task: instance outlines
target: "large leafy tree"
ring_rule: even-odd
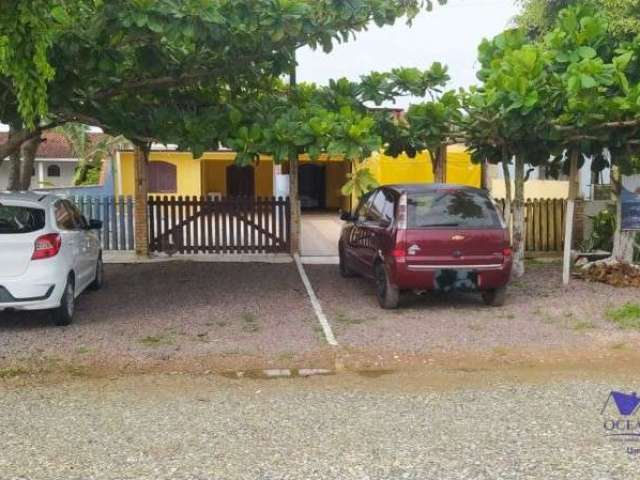
[[[516,196],[514,210],[514,245],[518,247],[522,217],[517,211],[521,200],[525,165],[544,164],[550,157],[554,159],[547,165],[551,170],[570,174],[570,206],[577,193],[577,173],[583,162],[583,155],[594,155],[593,169],[603,169],[611,161],[614,167],[627,172],[634,169],[633,158],[640,117],[638,97],[638,41],[622,41],[610,34],[607,16],[587,5],[562,9],[553,28],[541,40],[530,40],[522,29],[509,31],[484,44],[480,50],[482,86],[470,94],[467,102],[469,113],[467,131],[475,154],[499,159],[502,152],[503,165],[511,158],[515,158]],[[570,249],[571,230],[567,229],[566,252]],[[611,151],[611,157],[603,154],[604,147]]]
[[[25,139],[38,136],[44,122],[62,123],[72,121],[101,127],[108,133],[123,134],[142,149],[142,157],[152,141],[177,144],[197,153],[242,140],[248,144],[255,129],[239,130],[243,125],[235,118],[243,106],[258,101],[267,105],[281,94],[280,77],[295,70],[295,50],[303,46],[320,47],[328,53],[335,43],[345,41],[375,22],[379,26],[392,24],[403,16],[410,21],[424,6],[431,8],[431,0],[186,0],[179,2],[171,0],[69,0],[12,0],[11,4],[21,3],[24,9],[3,9],[0,18],[0,77],[12,91],[13,106],[4,110],[18,112],[20,122],[27,128],[14,136],[8,144],[0,147],[0,159],[14,152]],[[31,34],[29,28],[21,30],[17,44],[7,32],[36,15],[38,10],[49,12],[39,29],[43,34]],[[12,56],[5,53],[16,51],[19,42],[41,53],[23,64],[8,66]],[[298,106],[291,104],[283,111],[281,125],[290,119],[310,118],[307,112],[297,112]],[[37,89],[29,89],[30,82],[24,79],[34,73],[37,67],[46,71]],[[334,142],[333,147],[346,146],[346,155],[352,154],[352,142]],[[366,121],[359,126],[351,125],[346,132],[351,138],[357,129],[366,130]],[[138,199],[142,210],[147,198],[142,189]],[[138,175],[143,186],[145,175],[141,160]]]
[[[226,119],[224,106],[272,88],[273,80],[292,69],[295,49],[307,45],[330,51],[335,41],[346,41],[352,35],[365,29],[372,20],[379,25],[391,24],[401,17],[412,18],[424,3],[420,0],[362,0],[355,2],[327,0],[250,0],[186,1],[158,0],[114,1],[14,0],[3,3],[0,18],[0,73],[13,92],[17,111],[27,127],[32,127],[47,116],[64,121],[73,116],[83,117],[142,140],[152,136],[161,140],[183,132],[181,127],[191,128],[194,116],[202,114],[208,120],[219,119],[209,127],[210,134],[198,142],[193,135],[186,135],[187,143],[216,143],[217,131]]]
[[[343,192],[361,194],[373,185],[372,177],[362,164],[365,159],[388,143],[390,132],[388,126],[396,117],[386,109],[371,107],[394,101],[401,95],[425,96],[438,90],[449,79],[445,68],[438,62],[425,71],[413,68],[400,68],[387,72],[375,72],[362,77],[359,81],[335,80],[322,87],[310,84],[301,84],[292,92],[282,87],[280,93],[238,106],[230,115],[233,133],[225,143],[238,153],[238,162],[244,164],[254,161],[261,154],[271,155],[277,164],[287,161],[292,150],[298,154],[307,154],[313,159],[317,159],[320,155],[339,156],[352,163],[355,167]]]
[[[506,210],[508,222],[512,224],[512,241],[514,249],[514,275],[521,276],[524,272],[524,186],[526,165],[535,166],[543,163],[548,155],[544,150],[547,143],[548,120],[545,100],[548,96],[549,76],[545,69],[545,55],[542,46],[529,43],[521,30],[509,30],[488,41],[484,41],[479,48],[479,59],[482,67],[478,75],[482,82],[480,87],[472,89],[463,102],[468,113],[464,120],[467,139],[473,155],[478,161],[502,162],[507,194]],[[515,197],[511,206],[511,182],[509,166],[513,160],[515,167]]]

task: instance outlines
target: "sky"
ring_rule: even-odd
[[[449,0],[445,6],[434,5],[434,11],[421,13],[410,28],[404,21],[393,26],[380,28],[374,26],[369,31],[359,34],[356,40],[338,46],[329,54],[324,54],[321,50],[301,49],[298,54],[299,68],[298,72],[299,80],[325,84],[329,79],[344,77],[354,80],[371,71],[387,71],[396,67],[414,67],[426,69],[435,61],[448,65],[451,78],[450,88],[467,87],[476,82],[477,59],[477,48],[483,38],[491,38],[507,28],[518,11],[513,0]],[[410,99],[399,99],[398,105],[405,108]]]
[[[422,12],[410,27],[403,21],[393,26],[380,28],[374,26],[369,30],[358,35],[355,41],[339,45],[329,54],[324,54],[321,50],[301,49],[298,53],[299,68],[298,72],[299,80],[325,84],[332,78],[346,77],[353,80],[372,71],[387,71],[396,67],[415,67],[426,69],[435,61],[448,65],[451,78],[450,88],[467,87],[476,82],[477,62],[477,47],[483,38],[491,38],[509,26],[518,9],[512,0],[449,0],[445,6],[435,5],[433,12]],[[397,106],[406,107],[411,98],[398,99]],[[7,130],[1,123],[0,130]]]

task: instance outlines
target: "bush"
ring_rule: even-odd
[[[610,206],[591,217],[593,228],[592,234],[587,241],[588,250],[604,250],[609,252],[613,250],[614,238],[617,224],[615,208],[614,206]]]

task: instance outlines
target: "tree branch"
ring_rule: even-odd
[[[635,119],[631,120],[612,122],[607,122],[583,128],[576,128],[572,126],[564,125],[560,125],[554,124],[553,126],[556,131],[563,132],[575,132],[586,129],[606,129],[627,128],[636,127],[640,126],[640,119]]]
[[[202,72],[184,74],[176,76],[167,76],[134,81],[125,82],[119,86],[99,91],[92,98],[99,100],[109,98],[133,91],[148,90],[150,89],[185,86],[203,79],[229,72],[229,66],[212,69]],[[237,60],[240,64],[245,65],[250,59],[245,57]]]
[[[123,135],[132,141],[142,143],[153,143],[158,140],[155,138],[142,135],[124,133],[106,124],[94,117],[79,113],[67,113],[61,112],[57,117],[60,121],[60,123],[66,123],[71,122],[80,123],[102,129],[104,132],[114,136]]]
[[[43,131],[53,128],[65,122],[60,122],[56,120],[56,121],[40,126],[33,130],[21,130],[9,137],[6,143],[0,145],[0,159],[5,160],[3,159],[18,151],[24,143],[40,136]]]

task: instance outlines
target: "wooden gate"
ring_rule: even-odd
[[[150,251],[189,254],[214,253],[290,253],[290,199],[277,198],[229,197],[208,199],[203,197],[165,197],[150,197],[149,204]]]

